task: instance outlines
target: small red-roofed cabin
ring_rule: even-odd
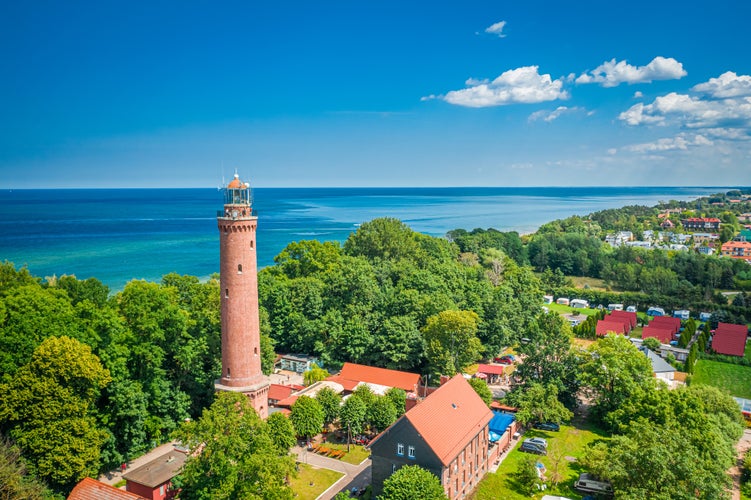
[[[407,412],[371,442],[372,474],[373,491],[376,496],[382,492],[384,481],[399,468],[406,465],[417,465],[429,471],[438,477],[449,499],[463,498],[473,490],[485,475],[495,455],[491,454],[491,445],[489,439],[489,423],[493,417],[493,413],[461,375],[457,375],[441,386],[423,401]]]
[[[352,390],[361,382],[389,387],[395,387],[400,388],[408,392],[413,392],[418,389],[420,382],[420,375],[414,373],[375,367],[346,362],[343,366],[339,374],[329,378],[345,387],[345,390]],[[348,385],[346,381],[354,382]],[[349,385],[353,389],[348,389]]]
[[[598,320],[596,327],[596,336],[604,336],[610,333],[626,335],[627,331],[630,330],[628,321],[613,320],[609,320]]]
[[[631,312],[620,310],[614,310],[604,319],[608,320],[609,317],[621,319],[627,319],[629,322],[631,330],[637,326],[637,315],[635,312]]]
[[[673,333],[672,329],[666,328],[661,328],[658,326],[646,326],[643,330],[642,335],[642,339],[650,338],[655,338],[659,340],[661,344],[669,344],[669,342],[673,340]]]
[[[681,321],[679,318],[666,316],[657,316],[648,324],[651,326],[663,329],[667,329],[671,330],[673,334],[677,334],[679,332],[681,325]]]
[[[713,336],[712,345],[712,350],[719,354],[744,357],[748,333],[748,329],[746,325],[742,325],[723,323],[719,323],[717,328]]]
[[[172,480],[180,471],[186,460],[186,454],[175,450],[167,453],[127,473],[123,477],[126,481],[126,490],[150,500],[166,500],[174,498],[178,491],[172,487]]]
[[[84,478],[74,487],[67,498],[69,500],[143,500],[143,497],[127,491],[119,489],[91,478]]]
[[[505,366],[499,365],[479,364],[477,372],[478,374],[482,374],[486,376],[489,383],[493,384],[497,382],[499,378],[503,376],[505,372],[504,373]]]

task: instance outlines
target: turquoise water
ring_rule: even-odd
[[[82,279],[95,276],[114,290],[120,289],[131,279],[159,280],[165,273],[174,272],[205,277],[218,271],[218,234],[215,217],[222,204],[222,194],[215,189],[98,189],[94,190],[0,190],[0,259],[27,266],[34,275],[43,276],[73,274]],[[377,217],[397,217],[415,230],[440,237],[452,229],[495,228],[505,231],[530,232],[549,220],[633,204],[653,205],[662,200],[684,200],[727,190],[720,187],[621,187],[599,188],[578,188],[258,188],[253,191],[255,207],[258,213],[258,257],[260,266],[272,265],[274,257],[291,241],[310,239],[344,241],[361,223]]]

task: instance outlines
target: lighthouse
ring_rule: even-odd
[[[242,392],[248,396],[258,414],[265,419],[268,414],[268,394],[270,383],[262,372],[261,364],[256,245],[257,217],[253,211],[250,184],[241,181],[237,173],[224,190],[224,207],[217,215],[220,243],[221,342],[222,364],[221,378],[215,384],[216,390]]]

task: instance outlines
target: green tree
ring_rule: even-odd
[[[385,396],[377,396],[368,409],[368,420],[373,428],[381,431],[385,429],[395,422],[397,418],[397,411],[391,399]]]
[[[485,381],[479,378],[471,378],[468,382],[472,387],[481,399],[488,405],[492,404],[493,396],[492,392]]]
[[[36,475],[50,483],[56,490],[63,491],[70,488],[83,477],[95,475],[99,469],[101,447],[107,438],[107,432],[98,427],[94,414],[94,406],[101,390],[111,381],[109,373],[87,346],[70,337],[50,337],[41,343],[34,352],[29,363],[21,367],[7,384],[0,385],[0,393],[4,395],[0,402],[0,429],[16,441]]]
[[[298,436],[309,438],[320,433],[323,427],[324,421],[324,411],[319,402],[308,396],[303,395],[299,397],[291,407],[290,419]]]
[[[288,452],[296,443],[294,426],[289,418],[282,413],[273,413],[267,418],[266,422],[270,438],[282,455]]]
[[[517,468],[513,475],[514,478],[520,486],[523,492],[527,494],[531,494],[535,492],[539,479],[537,472],[536,461],[533,457],[525,456],[518,463]]]
[[[305,385],[311,385],[316,382],[324,380],[329,376],[329,372],[326,370],[313,363],[310,369],[304,372],[303,376]]]
[[[0,498],[7,499],[17,499],[40,500],[45,498],[49,498],[51,494],[43,483],[29,472],[26,466],[25,460],[21,456],[20,449],[5,439],[0,439]]]
[[[341,408],[339,416],[342,428],[346,428],[348,433],[348,452],[352,435],[362,432],[368,407],[368,406],[359,395],[351,395],[344,403]]]
[[[439,478],[427,470],[415,465],[416,466],[404,466],[400,468],[384,481],[383,490],[379,498],[385,500],[443,500],[447,498],[445,494]]]
[[[607,413],[617,408],[631,397],[636,391],[652,389],[656,383],[652,373],[651,363],[625,336],[609,334],[600,339],[589,347],[587,355],[582,364],[582,376],[583,384],[594,399],[596,414],[603,419]]]
[[[656,338],[652,337],[650,337],[643,340],[643,346],[654,352],[660,351],[659,350],[661,345],[660,341]]]
[[[417,258],[420,251],[415,234],[407,225],[394,218],[379,218],[362,224],[355,233],[351,234],[345,243],[344,250],[348,255],[363,256],[371,260],[377,259],[396,260],[403,258]]]
[[[390,398],[396,410],[397,414],[397,418],[405,413],[406,397],[406,393],[402,388],[394,387],[387,390],[385,394],[386,397]]]
[[[570,420],[573,415],[558,399],[557,387],[552,384],[544,385],[537,383],[533,383],[523,390],[515,391],[508,396],[510,400],[518,409],[516,416],[517,421],[523,425],[536,422],[554,422],[558,423]]]
[[[480,359],[483,351],[482,343],[476,335],[478,327],[479,317],[474,311],[460,311],[446,310],[428,318],[427,323],[423,330],[427,345],[426,355],[432,371],[437,374],[453,375],[470,364]]]
[[[316,394],[315,400],[316,399],[322,407],[324,414],[324,423],[328,425],[334,422],[338,417],[342,402],[342,397],[329,387],[325,387]]]
[[[206,409],[197,421],[183,423],[174,435],[192,450],[201,450],[189,456],[180,474],[174,482],[182,489],[180,497],[188,500],[197,499],[222,499],[245,498],[272,499],[291,499],[293,495],[286,481],[288,476],[294,472],[294,459],[287,454],[288,450],[276,443],[271,436],[267,424],[260,419],[248,398],[240,393],[220,391],[211,407]]]
[[[521,381],[521,390],[528,389],[531,384],[554,385],[561,400],[572,408],[576,402],[576,395],[579,389],[578,363],[576,355],[571,351],[571,330],[562,317],[556,313],[540,313],[527,332],[527,341],[520,343],[517,349],[518,353],[524,356],[524,362],[519,365],[515,374]]]

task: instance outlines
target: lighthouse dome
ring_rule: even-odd
[[[239,175],[236,173],[234,176],[233,180],[228,184],[227,188],[230,189],[242,189],[248,186],[242,182],[239,178]]]

